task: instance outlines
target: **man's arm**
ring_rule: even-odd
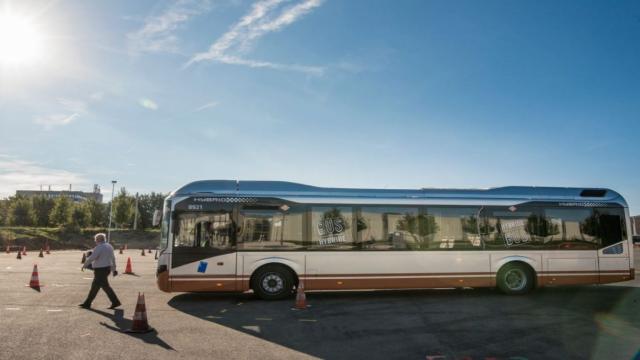
[[[96,246],[93,250],[92,254],[86,258],[86,260],[82,267],[83,269],[88,268],[88,267],[94,260],[98,259],[101,255],[102,249],[100,246]]]
[[[110,245],[109,245],[111,249],[110,253],[111,261],[111,271],[114,272],[116,271],[116,262],[113,247]]]

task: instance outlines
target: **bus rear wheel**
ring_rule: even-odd
[[[504,293],[510,295],[521,295],[530,292],[534,286],[534,274],[530,267],[526,265],[518,263],[508,263],[500,269],[497,275],[497,284],[499,289]]]
[[[294,282],[293,276],[289,270],[282,266],[274,265],[267,265],[258,270],[253,277],[251,286],[254,292],[261,298],[265,300],[276,300],[285,298],[292,295],[293,292]]]

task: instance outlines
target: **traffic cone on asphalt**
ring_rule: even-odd
[[[158,260],[158,250],[156,250],[155,253],[155,260]]]
[[[43,286],[39,282],[38,272],[37,268],[37,264],[34,264],[34,265],[31,278],[30,283],[24,286],[32,287],[31,288],[37,291],[40,291],[40,287]]]
[[[133,317],[133,321],[131,329],[125,331],[128,333],[147,333],[155,330],[149,326],[146,313],[146,308],[144,294],[139,293],[137,302],[135,310]]]
[[[86,261],[86,254],[84,251],[83,254],[81,262],[83,265]]]
[[[21,260],[22,258],[20,250],[19,252],[18,250],[17,255],[16,259],[17,259]]]
[[[123,250],[122,245],[119,249],[119,254],[123,254]]]
[[[26,246],[23,246],[22,253],[23,256],[26,256],[27,254],[26,250]]]
[[[134,274],[132,270],[131,258],[129,257],[127,261],[127,262],[124,274]]]
[[[142,249],[141,256],[145,256],[145,251],[146,250]]]
[[[40,258],[44,257],[43,250],[41,247],[38,257],[42,257]]]
[[[297,289],[296,298],[295,309],[301,310],[307,308],[306,300],[306,296],[304,292],[304,286],[303,282],[300,282],[298,287]]]

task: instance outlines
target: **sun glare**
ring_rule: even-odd
[[[9,65],[27,65],[38,61],[43,56],[43,40],[36,25],[31,22],[28,18],[12,13],[0,13],[0,64]]]

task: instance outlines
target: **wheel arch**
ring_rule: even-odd
[[[538,270],[534,267],[537,263],[536,261],[530,258],[521,256],[515,256],[505,259],[501,260],[496,266],[495,276],[494,278],[497,283],[498,273],[506,266],[511,264],[524,266],[530,270],[532,274],[533,286],[534,289],[538,287]]]
[[[286,269],[290,272],[293,277],[294,285],[298,286],[297,285],[299,281],[298,272],[296,268],[300,269],[300,266],[294,262],[289,260],[277,257],[271,257],[254,262],[251,267],[249,273],[251,274],[249,280],[249,288],[253,282],[256,275],[259,271],[265,267],[270,266],[280,266]]]

